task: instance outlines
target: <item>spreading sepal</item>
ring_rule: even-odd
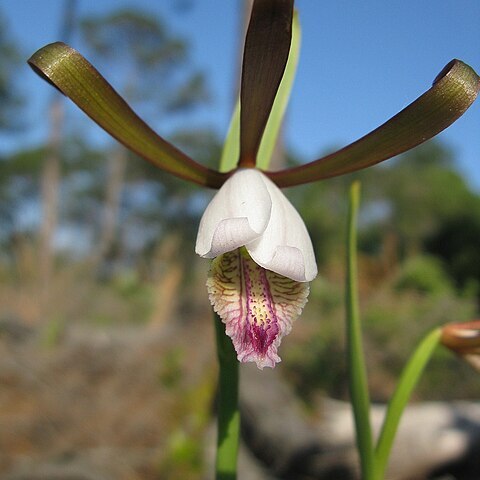
[[[219,188],[226,179],[225,175],[200,165],[173,145],[158,135],[140,118],[97,70],[78,52],[62,42],[57,42],[45,46],[32,55],[28,62],[34,71],[68,97],[101,127],[126,147],[155,165],[159,168],[185,180],[204,186]]]
[[[416,100],[378,128],[344,148],[308,164],[290,168],[277,172],[268,172],[267,175],[281,188],[308,183],[345,174],[369,167],[407,151],[433,137],[453,123],[467,110],[477,97],[480,89],[480,78],[472,68],[459,60],[451,60],[434,80],[433,86]]]

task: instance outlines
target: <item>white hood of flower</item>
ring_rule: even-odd
[[[241,247],[245,246],[251,257],[257,264],[267,269],[299,282],[308,282],[314,279],[318,273],[311,240],[302,218],[277,186],[257,169],[244,169],[236,172],[228,179],[216,194],[203,214],[200,224],[195,249],[196,253],[205,258],[213,258]]]

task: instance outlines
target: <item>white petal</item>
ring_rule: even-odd
[[[303,221],[299,214],[277,186],[263,174],[263,179],[271,198],[272,206],[270,221],[266,229],[260,237],[245,246],[255,262],[267,269],[299,282],[307,282],[313,280],[317,274],[317,268],[313,248],[310,237]]]
[[[195,251],[202,257],[212,258],[247,244],[259,237],[265,230],[269,222],[272,205],[269,192],[264,180],[265,176],[255,169],[238,170],[227,180],[214,197],[205,211],[200,222]]]

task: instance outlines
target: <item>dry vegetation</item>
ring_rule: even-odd
[[[186,253],[190,261],[179,263],[174,240],[160,245],[149,269],[123,270],[108,279],[97,280],[86,264],[59,264],[48,290],[49,300],[46,307],[40,303],[42,289],[35,273],[33,247],[27,242],[17,248],[14,264],[2,269],[0,340],[0,470],[3,478],[122,479],[204,478],[211,458],[207,437],[213,417],[216,373],[211,315],[203,283],[208,263]],[[452,315],[469,317],[475,308],[472,298],[460,298],[451,291],[427,293],[400,287],[402,267],[395,263],[387,268],[381,258],[363,256],[361,262],[361,288],[373,397],[384,401],[391,393],[396,375],[419,335],[432,326],[449,320]],[[309,305],[280,349],[284,360],[278,368],[295,388],[302,402],[314,416],[319,399],[326,395],[346,399],[346,379],[343,361],[343,283],[341,262],[333,261],[313,285]],[[422,386],[420,398],[478,397],[480,391],[475,376],[452,357],[440,354]]]

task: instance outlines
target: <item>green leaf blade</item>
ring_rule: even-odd
[[[358,452],[360,457],[362,476],[363,480],[376,480],[375,473],[375,462],[370,417],[370,400],[368,388],[367,375],[362,340],[361,323],[359,309],[357,261],[357,223],[360,200],[360,182],[354,182],[350,188],[347,233],[347,250],[346,307],[347,359],[349,382],[349,387],[354,418]]]
[[[375,457],[376,467],[379,479],[384,478],[385,471],[387,466],[389,457],[394,440],[402,415],[409,400],[426,366],[440,342],[442,332],[440,328],[436,328],[425,336],[409,359],[403,371],[399,380],[395,391],[389,403],[375,451]]]
[[[232,115],[226,139],[225,140],[219,164],[219,172],[228,172],[234,170],[236,167],[239,156],[240,128],[240,103],[237,101]]]

